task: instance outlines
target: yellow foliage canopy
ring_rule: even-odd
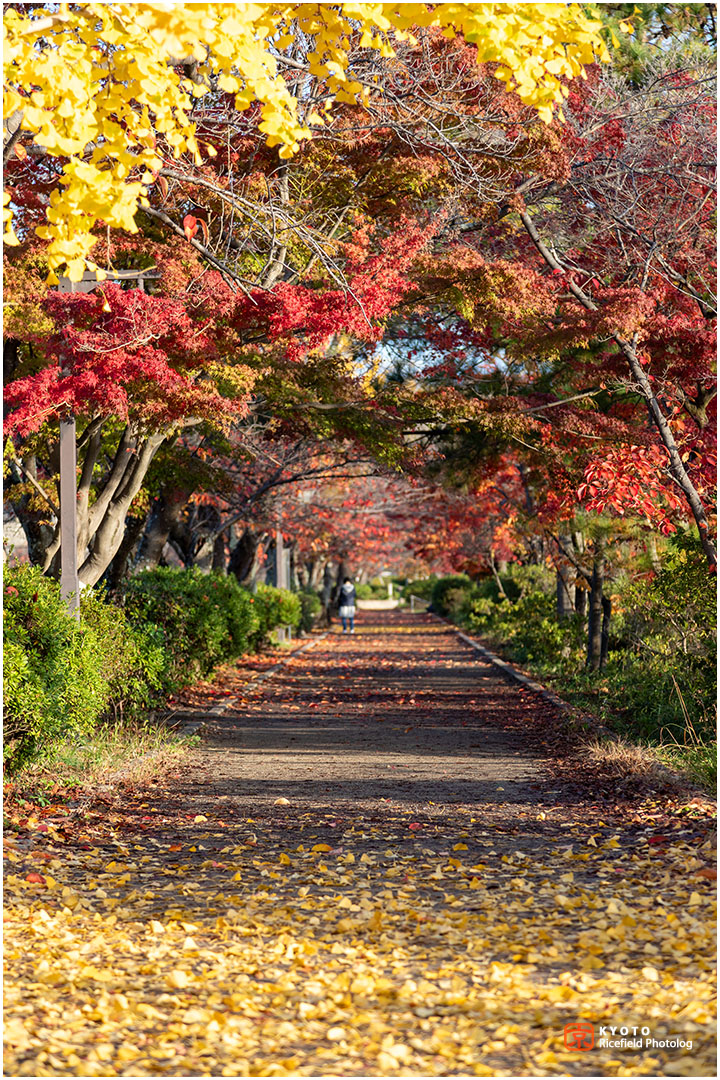
[[[479,62],[499,62],[497,75],[547,122],[567,91],[561,80],[583,75],[583,65],[608,57],[598,22],[588,18],[579,5],[490,3],[478,4],[351,3],[329,4],[123,3],[59,4],[59,11],[35,7],[24,13],[9,9],[4,18],[4,118],[22,114],[21,126],[44,152],[66,162],[47,208],[47,223],[37,231],[47,242],[52,282],[62,269],[75,281],[82,277],[94,240],[92,230],[97,221],[135,232],[135,214],[163,163],[161,154],[212,156],[212,147],[199,147],[190,113],[193,99],[211,92],[211,86],[235,95],[235,106],[242,111],[257,101],[262,115],[259,128],[283,158],[291,157],[322,119],[317,113],[306,117],[283,77],[285,55],[298,33],[315,44],[302,66],[327,86],[328,101],[361,102],[365,91],[349,69],[349,38],[385,56],[393,56],[392,40],[408,40],[411,27],[440,27],[449,37],[458,33],[477,46]],[[5,194],[6,243],[19,243],[12,229],[11,199]],[[198,65],[192,80],[184,73],[183,62]]]

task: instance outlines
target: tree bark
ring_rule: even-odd
[[[653,570],[657,573],[662,569],[662,565],[657,548],[657,544],[655,535],[651,534],[648,537],[646,546]]]
[[[556,613],[559,620],[567,619],[575,611],[575,586],[570,582],[571,574],[570,569],[560,556],[556,565]],[[573,541],[569,534],[561,534],[559,538],[562,546],[565,550],[569,550]]]
[[[347,552],[342,552],[340,558],[337,569],[334,594],[334,599],[336,603],[339,601],[341,587],[345,578],[350,576],[346,562],[347,556]]]
[[[168,541],[173,527],[179,519],[187,500],[187,491],[163,491],[153,504],[140,543],[135,562],[135,569],[138,571],[155,568],[159,565],[164,547]]]
[[[585,618],[587,611],[587,603],[588,595],[586,589],[582,587],[577,579],[575,586],[575,611],[581,618]],[[585,550],[585,539],[582,531],[575,531],[572,535],[572,543],[575,550],[578,555],[584,554]]]
[[[9,500],[12,507],[25,535],[28,547],[28,557],[31,565],[43,565],[46,552],[53,542],[56,530],[56,524],[47,520],[49,507],[40,509],[30,509],[31,504],[37,504],[37,498],[26,491],[20,497]],[[37,481],[36,461],[34,455],[28,455],[21,462],[24,471],[23,473],[14,461],[10,466],[10,486],[24,484],[30,477]]]
[[[602,596],[602,617],[601,642],[599,670],[604,670],[607,660],[609,644],[610,627],[612,610],[612,602],[610,597]]]
[[[508,600],[508,598],[503,585],[496,566],[493,552],[491,550],[489,554],[490,567],[498,590],[499,597]]]
[[[146,522],[145,518],[127,517],[125,525],[125,534],[118,550],[107,569],[103,577],[103,581],[111,594],[118,595],[122,592],[123,584],[128,574],[128,566],[133,551],[141,535]]]
[[[117,487],[110,505],[103,516],[101,523],[92,536],[90,553],[79,568],[79,578],[82,585],[92,586],[100,579],[118,550],[123,540],[125,521],[128,511],[144,480],[151,462],[165,438],[164,434],[155,434],[147,437],[132,457],[132,462],[125,468],[121,483]]]
[[[250,529],[245,529],[231,552],[228,564],[228,571],[236,577],[239,583],[249,587],[255,584],[261,563],[258,551],[263,536]]]
[[[605,571],[605,561],[606,537],[600,535],[595,542],[592,578],[588,615],[587,668],[592,671],[597,671],[601,668],[602,646],[603,602],[603,591]]]
[[[225,533],[221,533],[214,541],[213,545],[212,568],[213,572],[219,573],[224,575],[227,574],[227,538]]]
[[[329,628],[332,623],[332,606],[334,590],[334,577],[331,563],[326,563],[323,575],[322,600],[323,608],[323,621],[325,626]]]

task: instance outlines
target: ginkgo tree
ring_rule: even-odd
[[[283,4],[62,3],[56,7],[24,6],[7,9],[4,21],[4,153],[45,156],[57,160],[57,172],[38,234],[47,241],[51,284],[61,272],[78,281],[90,262],[97,222],[135,232],[138,207],[146,204],[148,189],[167,161],[189,154],[199,165],[217,151],[197,137],[193,113],[196,101],[211,92],[233,93],[237,110],[256,110],[260,129],[282,159],[292,157],[322,124],[333,101],[363,103],[376,79],[349,59],[349,38],[358,36],[365,55],[392,56],[394,43],[412,38],[413,27],[437,27],[449,38],[458,33],[477,46],[477,60],[497,64],[495,75],[548,122],[567,94],[565,79],[583,75],[585,65],[608,57],[600,25],[578,4],[399,4],[395,3]],[[305,107],[302,82],[312,76],[323,80],[326,90],[322,107]],[[5,192],[6,243],[16,243],[11,192]],[[304,47],[302,62],[295,57],[298,42]]]

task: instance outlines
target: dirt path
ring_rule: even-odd
[[[556,767],[564,737],[551,705],[499,678],[452,630],[427,616],[367,613],[354,636],[332,636],[294,658],[220,716],[205,713],[210,728],[179,774],[146,790],[129,790],[79,819],[52,814],[11,840],[6,934],[9,1075],[307,1075],[713,1075],[711,830],[701,812],[657,799],[635,804]],[[565,1049],[564,1027],[581,1021],[594,1025],[594,1049]],[[640,1045],[621,1045],[609,1028],[636,1027]]]
[[[527,711],[521,699],[448,628],[427,616],[415,616],[410,626],[407,617],[390,613],[367,613],[354,636],[332,633],[324,642],[286,663],[282,670],[220,719],[208,718],[209,728],[197,758],[201,773],[193,773],[186,791],[191,798],[225,797],[250,810],[285,796],[295,805],[316,809],[347,804],[359,815],[389,802],[393,808],[445,814],[447,806],[483,807],[536,801],[544,782],[537,747],[532,748],[521,731],[510,728]]]

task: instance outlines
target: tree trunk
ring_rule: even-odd
[[[278,586],[277,549],[275,533],[273,532],[273,537],[267,552],[267,560],[265,566],[265,575],[264,579],[265,583],[275,587]]]
[[[575,587],[570,582],[567,568],[558,566],[556,569],[556,615],[559,620],[564,620],[571,616],[575,610]]]
[[[234,574],[240,584],[250,587],[255,584],[262,563],[259,553],[259,549],[262,537],[251,529],[246,529],[241,535],[231,552],[228,564],[228,572]]]
[[[581,618],[585,618],[587,611],[587,603],[588,595],[586,590],[583,586],[584,583],[579,576],[576,578],[575,591],[575,611]],[[584,534],[580,531],[576,531],[572,533],[572,544],[578,556],[582,556],[585,551],[585,541]]]
[[[603,598],[603,591],[605,568],[605,559],[606,537],[600,535],[595,542],[591,588],[589,605],[588,622],[587,660],[586,665],[589,670],[598,671],[601,666],[602,646]]]
[[[347,556],[347,552],[342,552],[340,558],[338,565],[335,586],[334,598],[337,603],[339,599],[341,587],[344,580],[349,574],[346,563]]]
[[[154,568],[159,565],[163,549],[168,541],[173,527],[179,519],[188,497],[185,491],[163,491],[153,504],[136,558],[135,567],[137,571]]]
[[[311,560],[299,561],[295,569],[296,574],[300,589],[305,589],[309,587],[311,579],[314,562],[311,558]]]
[[[559,620],[567,619],[575,610],[575,586],[570,582],[571,574],[569,566],[560,558],[556,566],[556,613]],[[569,534],[561,534],[559,538],[563,549],[568,551],[573,540]]]
[[[648,537],[646,546],[653,570],[656,572],[660,572],[662,565],[657,548],[657,542],[654,534],[650,534]]]
[[[489,556],[490,565],[493,577],[497,586],[499,597],[508,600],[508,598],[503,585],[496,566],[493,552],[491,550]]]
[[[608,653],[611,617],[612,611],[612,600],[608,597],[602,596],[602,619],[600,659],[599,670],[603,670],[606,664]]]
[[[110,594],[119,595],[122,591],[122,586],[128,574],[128,565],[132,552],[140,537],[146,522],[146,518],[127,517],[125,525],[125,533],[121,544],[116,554],[111,562],[102,579]]]
[[[334,589],[334,579],[332,564],[326,562],[323,575],[322,599],[323,609],[323,621],[325,626],[329,628],[332,623],[332,605]]]
[[[89,530],[91,541],[90,551],[78,570],[81,586],[92,586],[101,578],[122,543],[126,518],[131,505],[141,487],[153,458],[164,440],[164,434],[150,435],[136,448],[132,461],[123,473],[122,480],[117,486],[106,510],[100,517],[97,527]],[[92,521],[96,503],[90,509],[89,517]]]
[[[225,533],[221,533],[214,541],[213,546],[212,567],[212,571],[223,575],[227,574],[227,538]]]

